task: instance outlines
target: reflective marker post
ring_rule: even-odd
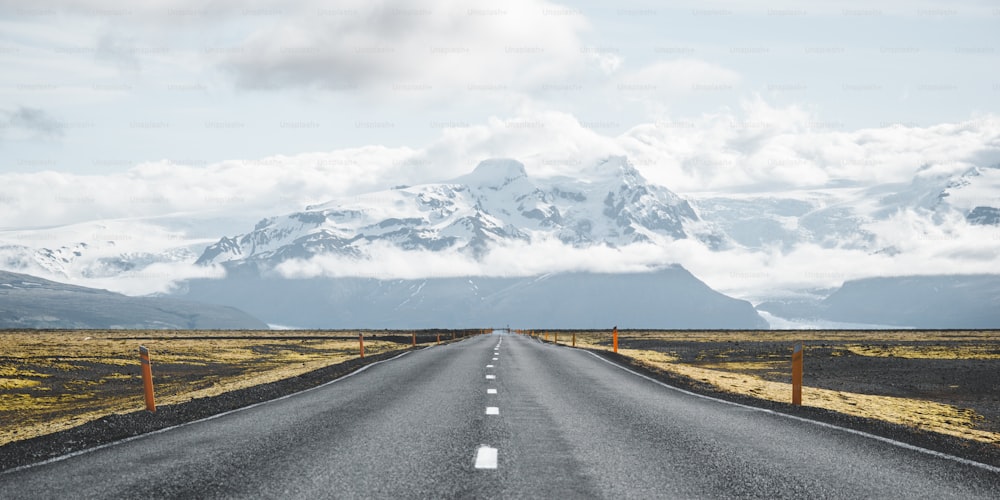
[[[613,330],[613,351],[618,354],[618,333],[617,326],[615,326]]]
[[[364,342],[363,337],[363,333],[359,333],[359,342],[360,348],[359,350],[360,354],[360,358],[364,358],[365,356]]]
[[[792,405],[802,405],[802,391],[803,369],[803,347],[801,342],[793,347],[792,364]]]
[[[150,358],[148,348],[141,346],[139,348],[141,367],[144,389],[146,409],[151,412],[155,412],[156,410],[154,396]]]

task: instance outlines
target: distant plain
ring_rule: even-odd
[[[619,353],[654,371],[670,373],[708,390],[785,403],[791,401],[790,358],[792,344],[802,341],[805,347],[804,405],[1000,446],[1000,332],[994,331],[620,331]],[[138,411],[144,408],[137,347],[141,344],[151,348],[157,405],[170,405],[296,376],[358,357],[358,331],[205,331],[69,330],[65,331],[2,331],[0,340],[0,445],[64,430],[112,414]],[[410,347],[412,332],[379,331],[365,333],[365,351],[371,355]],[[577,346],[597,350],[612,350],[611,331],[576,331]],[[538,339],[567,345],[573,342],[573,332],[535,331]],[[435,332],[417,331],[418,346],[434,345],[439,338]],[[444,332],[440,340],[451,341],[451,333]]]

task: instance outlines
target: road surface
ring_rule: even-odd
[[[678,498],[794,497],[807,498],[997,498],[1000,494],[1000,472],[822,425],[685,393],[625,370],[586,351],[545,344],[529,337],[495,334],[410,352],[319,388],[52,462],[0,474],[0,498]]]

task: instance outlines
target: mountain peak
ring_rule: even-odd
[[[489,187],[498,189],[519,179],[527,177],[524,165],[517,160],[506,158],[492,158],[481,161],[471,173],[456,179],[460,183],[476,187]]]
[[[605,175],[608,175],[624,182],[640,183],[644,184],[646,181],[639,171],[630,163],[627,157],[623,156],[609,156],[597,165],[596,168]]]

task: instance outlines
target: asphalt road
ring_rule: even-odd
[[[712,498],[999,498],[1000,472],[900,446],[842,430],[688,394],[634,374],[586,352],[514,335],[491,335],[411,352],[314,390],[48,463],[0,474],[0,498]]]

